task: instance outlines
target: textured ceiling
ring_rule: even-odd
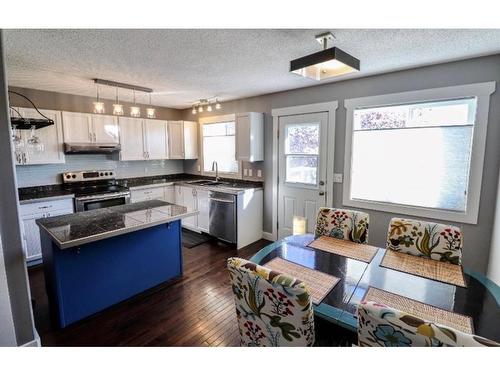
[[[96,77],[154,88],[153,104],[175,108],[185,108],[201,98],[217,96],[223,101],[320,84],[327,81],[317,82],[288,72],[290,60],[320,50],[320,45],[314,40],[314,35],[325,30],[216,30],[5,30],[8,76],[10,85],[73,94],[95,96],[95,87],[91,80]],[[500,53],[500,30],[332,30],[336,38],[335,45],[361,60],[361,71],[328,81],[352,78],[478,56]],[[100,95],[110,99],[114,98],[114,88],[103,88]],[[131,93],[121,93],[123,100],[131,100]],[[147,103],[149,98],[138,96],[138,102]]]

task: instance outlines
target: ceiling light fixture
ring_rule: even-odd
[[[216,97],[215,102],[216,102],[215,107],[216,110],[220,110],[221,109],[221,105]]]
[[[113,115],[118,116],[122,116],[124,113],[123,105],[119,103],[118,91],[118,87],[116,87],[116,100],[114,104],[113,105]]]
[[[105,108],[104,103],[100,101],[99,94],[99,86],[100,85],[96,84],[96,100],[97,101],[93,102],[93,112],[97,114],[101,114],[105,113]]]
[[[140,117],[140,107],[136,106],[136,97],[135,90],[133,90],[133,94],[134,106],[131,106],[130,109],[130,116],[133,117]]]
[[[325,79],[349,73],[355,72],[360,70],[360,61],[337,47],[327,48],[328,41],[333,41],[334,35],[329,32],[316,35],[315,39],[322,45],[324,50],[290,61],[290,72],[309,78],[317,80]]]
[[[155,119],[154,118],[156,117],[155,108],[152,107],[151,102],[151,93],[149,93],[149,106],[150,107],[146,108],[146,112],[147,118]]]
[[[195,105],[192,106],[192,111],[191,112],[193,115],[197,114],[197,110]]]
[[[208,112],[212,112],[213,108],[212,110],[212,104],[211,106],[210,102],[209,101],[207,107],[206,107]]]

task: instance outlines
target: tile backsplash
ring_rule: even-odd
[[[132,161],[119,161],[116,155],[66,155],[66,162],[62,164],[16,166],[16,172],[18,183],[18,187],[24,187],[46,185],[62,183],[61,177],[61,173],[68,171],[91,170],[97,169],[98,170],[111,169],[116,171],[117,178],[138,177],[157,175],[174,174],[183,172],[183,160],[177,160]]]

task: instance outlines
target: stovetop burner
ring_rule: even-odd
[[[115,184],[108,184],[90,185],[86,185],[66,184],[64,188],[74,194],[78,197],[80,196],[97,195],[109,193],[112,193],[128,191],[128,188]]]

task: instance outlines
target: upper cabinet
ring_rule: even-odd
[[[198,159],[198,126],[197,122],[187,121],[168,121],[168,150],[170,159]]]
[[[121,145],[120,160],[126,161],[129,160],[143,160],[168,159],[167,136],[167,122],[160,120],[150,120],[135,118],[120,117],[119,123],[121,138]]]
[[[31,135],[31,130],[17,130],[17,134],[21,136],[21,145],[15,151],[15,155],[16,165],[51,164],[65,163],[65,156],[63,150],[63,132],[60,111],[46,110],[39,110],[47,117],[54,120],[54,124],[34,131],[34,136],[37,137],[41,144],[41,148],[34,147],[30,141]],[[34,108],[16,108],[24,118],[44,118]]]
[[[62,112],[63,127],[64,133],[64,142],[71,143],[119,143],[120,140],[119,133],[118,121],[116,116],[69,112]]]
[[[262,113],[250,112],[248,113],[236,114],[236,122],[235,126],[236,132],[236,159],[242,161],[247,161],[252,162],[264,160],[264,117]]]

